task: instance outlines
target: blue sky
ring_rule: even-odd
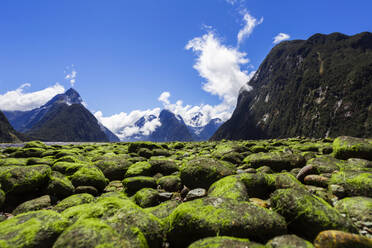
[[[43,0],[1,0],[0,8],[0,108],[12,97],[34,92],[39,95],[29,95],[28,100],[36,99],[35,106],[54,93],[70,87],[70,79],[65,76],[76,70],[74,87],[82,96],[92,112],[100,111],[103,124],[110,125],[108,117],[122,113],[128,114],[134,110],[150,110],[173,104],[176,110],[176,101],[180,100],[178,108],[181,114],[187,104],[190,109],[195,106],[209,105],[213,107],[230,104],[230,111],[235,105],[228,99],[233,97],[239,84],[228,80],[221,82],[215,77],[230,77],[231,67],[235,67],[236,72],[233,80],[244,80],[245,76],[240,73],[250,76],[250,72],[255,71],[273,46],[274,37],[281,33],[289,35],[291,39],[306,39],[314,33],[342,32],[349,35],[372,30],[372,19],[370,13],[372,1],[368,0],[347,1],[339,0],[289,1],[229,0],[138,0],[134,1],[116,0],[63,0],[59,1]],[[238,33],[248,26],[248,16],[252,22],[250,32],[243,34],[243,40],[238,44]],[[218,63],[218,59],[223,60],[224,48],[227,56],[232,56],[230,63]],[[7,94],[28,83],[19,94]],[[215,47],[207,53],[205,48],[216,41]],[[229,83],[234,84],[235,89],[225,89]],[[217,49],[216,54],[221,51],[219,58],[213,57],[215,53],[213,49]],[[162,97],[160,102],[158,98],[164,92],[170,92]],[[206,51],[199,67],[196,65]],[[209,91],[204,88],[211,82]],[[202,47],[197,48],[197,40]],[[216,92],[210,87],[217,87]],[[218,109],[211,112],[218,114]]]

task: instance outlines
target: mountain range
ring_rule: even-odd
[[[5,116],[2,117],[4,129],[1,133],[5,137],[0,139],[1,141],[6,142],[19,141],[22,134],[29,139],[36,139],[44,141],[85,142],[119,142],[120,140],[116,135],[99,122],[89,110],[85,108],[84,103],[80,95],[76,90],[71,88],[64,93],[55,96],[41,107],[28,111],[4,111]],[[196,114],[192,121],[193,124],[199,126],[190,126],[186,125],[182,117],[164,109],[160,112],[159,116],[151,115],[147,116],[143,116],[136,121],[134,127],[139,131],[126,138],[122,141],[155,141],[159,142],[176,141],[193,141],[208,140],[218,128],[222,121],[218,119],[214,119],[205,126],[201,126],[198,119],[202,114],[200,113]],[[143,132],[142,128],[154,121],[156,122],[155,128],[149,132]]]
[[[333,33],[328,35],[316,34],[305,40],[283,41],[272,49],[248,84],[253,89],[249,91],[241,90],[236,107],[231,118],[221,126],[213,136],[211,140],[230,139],[236,140],[241,139],[280,138],[301,136],[310,137],[335,137],[341,135],[348,135],[358,137],[372,137],[372,33],[366,32],[352,36],[348,36],[340,33]]]

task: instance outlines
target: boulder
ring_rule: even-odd
[[[105,158],[94,163],[94,165],[100,169],[103,173],[105,177],[109,179],[110,181],[115,180],[123,180],[126,172],[127,172],[128,168],[133,164],[123,156],[113,156],[109,158],[105,157]]]
[[[252,242],[248,239],[237,238],[233,237],[223,236],[219,236],[217,237],[211,237],[202,239],[195,242],[191,244],[188,248],[223,248],[227,247],[232,248],[265,248],[266,246],[253,242]]]
[[[179,176],[175,175],[172,175],[168,176],[164,176],[160,178],[157,180],[157,184],[163,189],[169,192],[180,192],[178,191],[182,190],[182,184],[181,179]]]
[[[46,192],[50,195],[60,199],[66,198],[74,193],[75,189],[72,183],[71,182],[66,176],[61,173],[57,171],[52,171],[50,178],[50,181],[46,189]]]
[[[345,232],[334,230],[328,230],[322,232],[318,234],[314,242],[316,248],[331,248],[329,247],[336,248],[371,248],[372,246],[372,239],[367,238],[360,235],[353,234]]]
[[[266,241],[278,235],[286,234],[286,223],[283,217],[272,211],[259,207],[247,202],[239,202],[225,198],[207,197],[183,203],[174,210],[169,217],[170,223],[170,228],[168,232],[168,239],[172,246],[179,247],[185,247],[192,242],[209,236],[224,235],[245,238],[250,238],[259,241]]]
[[[152,188],[143,188],[136,192],[136,193],[133,197],[133,198],[137,205],[138,205],[143,208],[156,206],[157,205],[160,203],[160,199],[159,192],[156,190]]]
[[[372,139],[367,139],[350,137],[346,136],[342,136],[337,138],[336,138],[333,143],[333,154],[335,158],[341,159],[345,160],[351,158],[357,158],[366,159],[372,161]]]
[[[21,204],[14,209],[12,213],[14,215],[16,215],[27,212],[32,211],[40,210],[51,206],[51,199],[49,195],[46,195],[29,201],[27,201]]]
[[[158,173],[160,173],[164,175],[169,175],[175,172],[179,172],[179,168],[175,162],[171,160],[152,159],[148,161],[151,165],[153,174]]]
[[[244,183],[240,180],[238,176],[232,175],[223,178],[212,184],[208,191],[208,195],[211,196],[215,197],[228,198],[239,201],[246,201],[249,199],[246,187]]]
[[[92,186],[101,191],[105,188],[108,183],[108,179],[106,179],[104,175],[97,167],[93,166],[86,166],[82,167],[78,170],[71,176],[70,175],[70,179],[72,183],[75,187],[82,186]]]
[[[61,212],[68,208],[79,205],[87,203],[93,202],[94,198],[92,195],[88,194],[84,193],[86,194],[75,194],[71,196],[64,199],[54,206],[53,210],[58,211],[56,212]]]
[[[248,164],[254,168],[258,168],[262,166],[269,166],[273,170],[279,172],[283,170],[290,170],[294,168],[300,168],[305,165],[306,161],[302,156],[298,154],[294,154],[283,152],[275,152],[265,153],[259,152],[261,153],[252,154],[248,156],[244,159],[244,163]]]
[[[329,182],[330,188],[332,191],[332,185],[337,185],[343,188],[344,192],[344,196],[361,196],[372,197],[372,172],[346,171],[342,171],[333,174]]]
[[[200,198],[205,197],[207,195],[207,191],[205,189],[201,188],[195,188],[197,189],[190,190],[187,194],[184,200],[185,201],[189,201]]]
[[[284,235],[275,237],[275,238],[270,240],[266,245],[266,248],[314,248],[313,244],[297,236],[292,234],[291,235],[287,234],[289,235]]]
[[[70,225],[69,221],[67,220],[58,213],[50,210],[41,210],[37,211],[28,212],[6,220],[0,223],[0,247],[17,247],[40,248],[47,248],[51,247],[60,234]]]
[[[236,171],[231,165],[225,164],[211,158],[201,157],[189,161],[184,164],[181,169],[181,175],[180,173],[181,179],[183,184],[192,189],[195,188],[207,188],[216,181],[226,176],[231,175]]]
[[[273,210],[284,216],[289,224],[289,230],[296,234],[309,240],[313,240],[319,232],[330,229],[345,230],[345,231],[356,232],[356,228],[354,227],[349,219],[344,217],[335,209],[322,199],[311,194],[304,190],[289,188],[287,189],[281,189],[277,190],[272,194],[270,199]]]
[[[125,175],[125,177],[129,177],[144,176],[150,176],[152,171],[152,167],[150,163],[145,161],[141,162],[138,162],[131,165],[128,169]]]
[[[130,195],[132,195],[136,193],[139,190],[143,188],[156,188],[157,186],[156,181],[154,178],[150,177],[139,176],[137,177],[133,177],[125,178],[122,182],[124,189],[124,191]]]

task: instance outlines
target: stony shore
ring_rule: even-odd
[[[315,247],[319,248],[336,247],[372,247],[372,139],[362,139],[342,136],[335,139],[316,139],[300,138],[248,141],[190,142],[155,143],[147,142],[123,143],[45,143],[34,141],[24,144],[10,145],[6,144],[0,145],[0,248],[28,247],[79,247],[84,248],[97,247],[188,247],[192,248],[241,247]]]

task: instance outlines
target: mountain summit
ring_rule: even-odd
[[[340,33],[333,33],[328,35],[316,34],[305,40],[284,41],[273,48],[248,84],[254,89],[250,91],[241,91],[238,100],[237,106],[230,120],[223,124],[211,139],[236,139],[279,138],[299,136],[318,137],[345,135],[360,137],[372,137],[372,33],[366,32],[352,36],[348,36]]]

